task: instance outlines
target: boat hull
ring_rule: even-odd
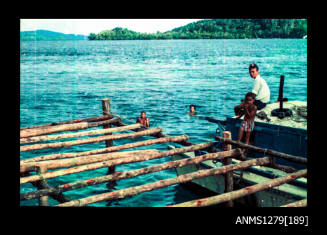
[[[297,180],[296,184],[285,184],[277,187],[264,190],[235,200],[236,204],[241,206],[268,207],[278,207],[300,200],[307,198],[306,181],[305,177]],[[267,181],[278,175],[281,176],[285,175],[285,172],[266,167],[260,167],[256,166],[242,171],[233,171],[234,190]],[[203,178],[193,180],[187,185],[192,187],[193,184],[197,189],[201,188],[214,194],[224,194],[225,182],[224,175],[218,175],[216,176],[210,176]],[[220,162],[214,163],[210,160],[200,163],[176,168],[176,172],[178,176],[181,175],[194,172],[199,170],[215,168],[223,166]],[[194,153],[186,153],[172,156],[172,160],[180,160],[194,157]],[[233,159],[233,163],[238,163],[239,161]],[[270,175],[265,176],[268,171]],[[174,148],[173,146],[169,146],[170,148]]]
[[[251,136],[252,145],[262,148],[271,149],[280,152],[306,158],[307,156],[307,130],[299,128],[296,128],[260,122],[255,122],[255,127],[253,132]],[[236,140],[238,135],[239,129],[241,125],[242,120],[237,119],[233,118],[227,118],[226,123],[226,130],[230,131],[232,135],[232,139]],[[276,158],[276,163],[278,164],[291,166],[297,169],[305,169],[306,165],[302,164],[292,163],[283,159]],[[247,154],[248,157],[253,158],[262,157],[264,154],[255,152],[249,150]]]
[[[306,102],[293,101],[283,103],[285,107],[293,110],[293,116],[282,119],[271,116],[271,110],[279,107],[279,103],[268,104],[263,110],[268,116],[269,122],[260,119],[256,117],[254,130],[251,135],[250,144],[265,149],[269,149],[296,156],[307,158],[307,141],[306,118],[298,115],[298,109],[305,107],[306,111]],[[307,182],[306,178],[301,178],[288,183],[272,188],[261,191],[235,200],[239,204],[247,206],[268,207],[278,207],[300,200],[307,198]],[[263,166],[253,166],[245,170],[233,172],[234,190],[257,184],[279,177],[286,175],[283,171]],[[216,194],[220,194],[224,193],[225,183],[224,175],[218,175],[194,180],[190,183]],[[232,140],[237,140],[238,135],[242,119],[230,118],[229,117],[224,120],[218,120],[206,116],[206,120],[218,124],[217,135],[222,136],[222,131],[231,131]],[[210,160],[194,165],[190,165],[180,168],[176,168],[177,175],[191,173],[200,170],[213,168],[222,166],[221,162],[214,163]],[[289,166],[299,170],[307,168],[305,164],[294,163],[280,158],[275,158],[275,163],[280,165]],[[174,155],[172,160],[178,160],[195,157],[194,153],[186,153],[178,155]],[[246,157],[250,159],[263,157],[265,154],[248,150]],[[222,149],[221,142],[215,142],[215,149]],[[232,159],[233,163],[238,163],[238,160]]]

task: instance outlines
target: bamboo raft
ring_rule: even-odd
[[[277,157],[306,164],[306,159],[270,150],[265,150],[252,146],[239,143],[231,140],[230,132],[224,132],[224,138],[215,138],[224,143],[224,151],[218,151],[213,147],[214,143],[210,142],[195,144],[188,141],[187,135],[173,136],[164,135],[162,128],[146,128],[139,124],[128,125],[124,124],[119,115],[111,114],[110,99],[102,99],[102,115],[88,118],[28,127],[20,128],[20,152],[32,151],[33,155],[42,149],[66,148],[77,145],[105,142],[105,148],[98,149],[81,152],[67,152],[26,158],[20,161],[20,185],[31,183],[37,190],[20,194],[20,201],[38,198],[39,206],[49,206],[49,197],[58,202],[55,207],[68,207],[85,206],[98,202],[129,197],[142,193],[177,184],[189,182],[193,180],[216,175],[225,175],[225,193],[214,196],[168,206],[173,207],[195,207],[216,205],[222,203],[229,207],[233,206],[233,200],[270,188],[276,187],[306,176],[307,170],[294,171],[281,177],[233,191],[233,171],[246,169],[252,166],[267,166],[275,168],[274,157]],[[151,183],[93,195],[83,198],[71,200],[68,196],[64,195],[65,192],[103,183],[107,183],[151,173],[191,165],[195,165],[208,160],[217,160],[222,159],[224,166],[218,168],[202,170]],[[193,158],[171,161],[142,168],[123,172],[115,172],[115,166],[125,164],[144,161],[197,151],[197,150],[206,151],[207,153]],[[48,179],[87,171],[96,170],[102,168],[108,168],[108,174],[104,175],[59,185],[49,185]],[[254,151],[268,153],[264,157],[244,160],[232,165],[231,159],[242,159],[242,148],[249,148]],[[160,151],[155,149],[139,150],[129,150],[137,147],[168,143],[177,143],[180,147],[165,151]],[[114,146],[112,141],[123,139],[134,139],[143,136],[151,136],[150,140],[132,142],[127,144]],[[307,199],[303,200],[281,206],[286,207],[307,207]],[[69,141],[64,141],[65,138],[88,136],[87,138]],[[103,126],[97,130],[79,131],[90,128]],[[38,143],[50,140],[55,140],[60,142]],[[129,131],[122,134],[114,134],[122,131]],[[62,134],[55,134],[60,132],[70,132]],[[91,137],[95,135],[102,135],[104,136]],[[232,149],[232,145],[239,148]]]

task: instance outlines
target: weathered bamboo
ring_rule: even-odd
[[[190,142],[186,140],[181,140],[183,141],[179,141],[178,143],[184,146],[191,146],[196,144],[191,142]],[[157,138],[161,138],[170,137],[169,135],[164,134],[161,132],[159,133],[155,133],[157,134],[151,135]],[[119,126],[124,126],[128,125],[124,123],[120,120],[119,122],[114,123],[114,125]],[[209,152],[216,152],[215,148],[214,150],[212,145],[206,149],[203,149]],[[136,132],[140,131],[146,127],[141,127],[143,128],[132,130]],[[120,118],[120,116],[116,114],[112,114],[115,116],[119,118]]]
[[[307,207],[307,199],[303,199],[303,200],[298,201],[288,204],[281,206],[282,207]]]
[[[225,193],[234,191],[233,190],[233,172],[231,171],[227,173],[226,172],[225,179]],[[231,132],[229,131],[224,131],[223,133],[223,137],[231,140]],[[224,159],[223,160],[223,164],[226,165],[232,164],[232,159],[230,158],[226,158]],[[229,144],[224,144],[224,150],[227,151],[232,149],[232,146]],[[226,204],[227,207],[233,207],[234,204],[233,201],[228,201]]]
[[[246,187],[242,189],[227,193],[198,200],[194,200],[170,206],[173,207],[201,207],[219,204],[230,200],[234,200],[241,197],[270,188],[278,186],[294,180],[301,177],[305,176],[307,174],[307,170],[300,170],[300,171],[293,173],[287,175],[282,177],[266,181],[266,182],[261,183],[251,186]]]
[[[26,200],[37,198],[45,195],[49,195],[51,194],[58,193],[59,191],[57,187],[49,187],[51,188],[41,189],[40,189],[36,191],[25,193],[20,195],[20,199],[21,201]],[[60,190],[60,192],[64,192],[64,190]],[[34,182],[33,182],[34,184],[36,183]]]
[[[116,146],[100,149],[92,150],[83,152],[73,153],[63,153],[47,155],[32,158],[19,161],[22,163],[37,162],[37,161],[52,160],[56,159],[71,158],[83,156],[88,156],[93,154],[97,154],[111,152],[127,149],[132,148],[143,146],[146,146],[161,143],[174,142],[178,142],[189,139],[188,138],[188,136],[184,135],[180,135],[182,136],[171,137],[167,137],[137,142],[127,144]]]
[[[100,142],[107,140],[121,139],[128,138],[134,138],[149,135],[160,132],[163,130],[160,128],[153,128],[155,129],[151,129],[144,131],[135,133],[115,134],[117,135],[103,136],[83,139],[70,141],[52,143],[40,144],[28,145],[19,147],[21,152],[36,150],[49,148],[53,148],[68,147],[76,145],[87,144],[91,143]]]
[[[132,151],[118,152],[88,156],[83,156],[75,158],[64,159],[58,160],[51,160],[38,162],[24,163],[20,164],[20,172],[33,171],[34,171],[41,167],[43,168],[52,169],[65,168],[72,167],[105,161],[121,158],[134,156],[141,153],[144,154],[155,154],[160,152],[157,150],[148,149],[150,150],[140,150]]]
[[[69,133],[57,135],[52,135],[38,136],[34,137],[22,138],[20,139],[20,143],[31,143],[43,141],[54,140],[69,138],[79,137],[84,136],[98,135],[103,134],[117,132],[134,129],[138,128],[142,126],[141,124],[133,124],[135,125],[130,125],[122,127],[113,128],[107,129],[102,129],[87,131],[73,133]]]
[[[102,106],[103,114],[106,115],[111,114],[110,99],[108,98],[106,98],[102,100]],[[105,143],[106,148],[111,147],[114,145],[113,140],[106,140]],[[110,174],[114,172],[115,170],[115,166],[113,166],[108,168],[108,173]],[[109,124],[107,125],[103,125],[103,129],[110,128],[111,128],[111,125]],[[107,135],[112,135],[110,134],[104,134]]]
[[[201,149],[207,148],[213,145],[213,142],[203,143],[182,148],[178,148],[158,153],[159,154],[150,155],[136,156],[117,159],[108,161],[80,166],[68,169],[61,170],[49,172],[43,175],[42,178],[52,178],[65,175],[76,173],[83,171],[91,170],[106,167],[117,165],[125,164],[134,162],[145,161],[169,156],[182,153],[189,152]],[[20,184],[28,183],[29,182],[33,182],[41,179],[40,175],[28,177],[20,178]]]
[[[96,116],[82,119],[78,119],[67,121],[61,122],[51,123],[35,126],[31,126],[23,128],[20,128],[20,130],[32,129],[37,128],[42,128],[51,126],[55,126],[65,124],[70,124],[84,122],[93,122],[110,119],[113,118],[113,115],[104,115],[100,116]]]
[[[69,202],[60,204],[55,206],[63,207],[80,206],[84,206],[89,204],[107,200],[122,198],[126,197],[161,188],[180,183],[184,183],[195,179],[202,178],[213,175],[224,174],[229,171],[247,168],[254,165],[264,165],[269,163],[270,159],[267,157],[265,157],[242,162],[238,164],[232,164],[230,165],[212,169],[201,170],[192,173],[181,175],[177,177],[159,181],[139,186],[132,187],[124,189],[111,192],[88,197],[76,200],[73,200]]]
[[[52,189],[50,190],[52,191],[46,194],[40,196],[43,196],[48,195],[52,197],[54,199],[61,203],[67,202],[71,200],[70,197],[63,195],[64,194],[58,191],[57,187],[51,187],[46,183],[44,181],[40,180],[41,181],[32,182],[32,185],[38,189],[38,191],[48,190]],[[21,177],[25,177],[30,176],[32,175],[28,172],[24,172],[26,173],[21,173]],[[36,190],[35,192],[37,192]]]
[[[107,115],[111,114],[110,101],[110,99],[108,98],[106,98],[102,100],[102,105],[103,115]],[[110,147],[113,146],[113,141],[111,140],[107,140],[105,141],[106,147]],[[103,125],[104,130],[105,129],[107,128],[111,128],[111,124],[107,124],[109,125]],[[109,132],[108,135],[110,135]]]
[[[55,126],[51,126],[47,128],[39,129],[28,129],[20,131],[20,138],[24,138],[29,137],[41,135],[52,133],[67,131],[77,130],[84,129],[88,128],[88,123],[86,122],[80,122],[82,123],[68,124],[61,125]]]
[[[48,196],[46,195],[39,198],[39,205],[42,206],[48,206],[49,204],[48,200]],[[45,167],[41,167],[38,169],[38,173],[41,174],[45,174],[47,172],[47,168]],[[40,183],[42,187],[42,188],[46,188],[47,184],[47,179],[42,179],[41,181],[40,179]]]
[[[276,164],[274,160],[274,158],[275,157],[271,156],[272,160],[269,166],[268,164],[268,167],[275,169],[277,169],[283,171],[287,173],[292,173],[297,171],[297,169],[293,168],[294,167],[284,165]],[[249,160],[249,158],[248,158],[243,155],[242,156],[242,160]],[[268,156],[270,155],[265,155]]]
[[[89,186],[106,182],[111,181],[115,181],[128,178],[135,177],[141,175],[155,172],[178,167],[183,167],[187,165],[193,164],[197,164],[204,161],[208,160],[217,159],[221,159],[227,157],[234,157],[240,155],[241,153],[239,149],[235,149],[233,150],[207,154],[191,158],[173,161],[168,162],[139,169],[125,172],[117,172],[110,175],[97,177],[89,179],[66,184],[59,186],[54,189],[48,189],[40,190],[23,194],[21,194],[20,199],[23,200],[31,199],[42,196],[47,195],[56,190],[62,193],[71,190]]]
[[[117,165],[118,164],[114,164],[119,160],[126,158],[129,159],[137,157],[143,157],[151,155],[150,152],[154,153],[153,152],[153,150],[144,150],[142,151],[136,152],[131,156],[133,157],[123,157],[116,159],[88,164],[83,165],[56,171],[47,172],[46,174],[40,175],[35,175],[27,177],[20,178],[20,184],[23,184],[37,181],[41,179],[45,179],[54,178],[60,176],[72,174],[77,173],[84,171],[87,171],[101,168],[108,167],[113,165]],[[148,152],[150,154],[148,154],[144,152]]]
[[[195,145],[194,143],[184,140],[183,140],[178,143],[184,146],[188,146]],[[162,133],[162,132],[158,133],[157,133],[153,135],[151,135],[157,138],[171,137],[167,135]],[[128,125],[124,123],[120,120],[119,122],[112,123],[115,125],[120,127],[121,126],[126,126]],[[133,130],[133,131],[138,132],[144,130],[142,129],[146,129],[145,127],[141,127],[143,128]],[[113,114],[115,116],[119,117],[119,115]],[[210,152],[210,149],[208,149],[208,152]],[[210,147],[211,149],[211,146]]]
[[[269,167],[283,171],[287,173],[292,173],[297,171],[298,170],[293,167],[284,165],[276,164],[275,161],[272,161],[271,165]]]
[[[88,123],[88,128],[97,127],[97,126],[101,126],[114,123],[118,122],[121,120],[118,118],[115,118],[107,120],[96,122]]]
[[[118,122],[120,119],[116,118],[115,119],[111,119],[94,123],[83,122],[79,123],[71,124],[66,124],[55,126],[51,126],[43,128],[38,128],[21,130],[20,133],[20,138],[24,138],[31,137],[48,134],[53,133],[68,131],[73,131],[85,129],[102,125],[110,123]]]
[[[235,141],[220,137],[221,136],[216,136],[215,139],[221,141],[237,146],[237,147],[246,148],[250,149],[250,150],[262,153],[268,154],[273,156],[282,158],[289,161],[299,163],[306,164],[307,162],[307,158],[305,158],[288,154],[279,152],[269,149],[265,149],[251,145],[250,145]]]

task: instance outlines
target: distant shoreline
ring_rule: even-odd
[[[212,19],[208,20],[202,20],[188,24],[184,26],[166,32],[146,33],[141,33],[130,30],[126,28],[117,27],[111,30],[104,30],[96,34],[91,32],[88,37],[84,35],[66,34],[46,30],[24,31],[20,33],[21,41],[47,41],[70,40],[104,40],[108,41],[119,40],[173,40],[180,39],[184,40],[195,39],[306,39],[307,35],[307,23],[306,19]]]
[[[304,38],[307,34],[307,24],[306,19],[211,19],[207,20],[202,20],[188,24],[184,26],[166,32],[148,33],[141,33],[130,30],[126,28],[117,27],[111,30],[104,30],[97,34],[91,32],[87,39],[92,40],[140,40],[157,39],[161,40],[166,39],[240,39],[273,38]]]
[[[59,39],[40,40],[19,40],[23,42],[33,41],[31,42],[38,41],[163,41],[182,40],[225,40],[272,40],[270,39],[278,40],[282,39],[283,40],[295,39],[302,40],[307,40],[307,38],[216,38],[212,39],[200,38],[198,39],[117,39],[99,40],[80,39],[79,40]]]

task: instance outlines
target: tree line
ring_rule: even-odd
[[[211,19],[209,20],[202,20],[194,22],[182,27],[176,28],[170,31],[153,33],[140,33],[124,28],[117,27],[111,30],[104,30],[97,34],[91,33],[88,37],[89,40],[145,40],[168,39],[234,39],[257,38],[303,38],[307,33],[307,19]]]

